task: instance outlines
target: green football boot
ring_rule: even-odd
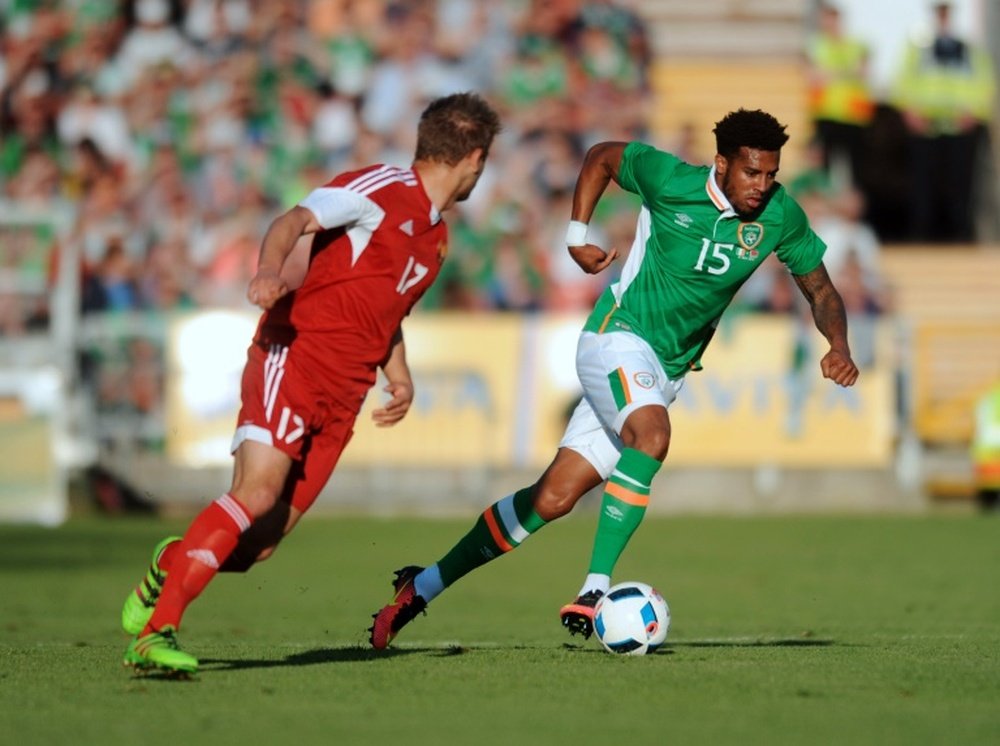
[[[158,561],[164,549],[170,544],[182,540],[177,536],[171,536],[158,543],[154,549],[150,565],[145,576],[138,586],[131,591],[126,599],[121,612],[121,624],[124,631],[132,636],[140,633],[151,617],[163,586],[167,573],[159,568]]]
[[[192,674],[197,672],[199,663],[195,657],[181,650],[176,639],[175,631],[171,626],[134,639],[129,645],[124,655],[123,664],[140,671],[158,669],[172,673]]]

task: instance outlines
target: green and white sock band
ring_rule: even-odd
[[[474,569],[514,549],[546,523],[534,510],[530,488],[525,488],[500,500],[489,507],[478,517],[474,525],[438,563],[439,571],[444,587],[449,586]],[[433,585],[428,589],[433,593]]]
[[[531,502],[529,490],[521,490],[502,499],[488,508],[483,514],[484,520],[497,547],[504,553],[515,548],[546,523],[534,512]]]

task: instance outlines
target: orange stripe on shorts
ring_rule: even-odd
[[[632,403],[632,399],[628,379],[623,368],[618,368],[617,372],[622,388],[622,390],[626,404]]]

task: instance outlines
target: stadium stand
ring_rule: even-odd
[[[970,499],[975,489],[966,451],[973,431],[975,401],[1000,378],[1000,295],[997,291],[997,279],[1000,275],[1000,246],[893,246],[883,252],[882,264],[886,275],[891,280],[895,310],[905,332],[901,370],[909,417],[924,451],[925,487],[932,497]]]

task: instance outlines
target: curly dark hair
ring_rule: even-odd
[[[454,165],[478,148],[487,154],[494,138],[501,129],[499,116],[483,98],[473,92],[463,92],[441,97],[430,102],[421,115],[419,123],[415,159]]]
[[[786,125],[782,125],[774,116],[761,110],[748,110],[741,108],[728,114],[716,124],[713,131],[716,137],[717,152],[728,159],[736,156],[742,146],[766,151],[779,151],[790,137],[785,133]]]

